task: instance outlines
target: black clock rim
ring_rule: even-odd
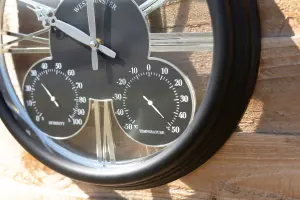
[[[232,67],[235,69],[232,75],[238,77],[236,81],[231,79],[227,97],[224,102],[224,106],[222,110],[223,114],[218,119],[217,125],[213,125],[213,128],[206,132],[207,134],[202,137],[197,144],[194,144],[181,158],[181,160],[177,161],[177,165],[172,165],[158,176],[154,177],[147,183],[147,187],[156,187],[170,182],[189,174],[203,164],[215,154],[230,137],[232,132],[235,130],[239,121],[242,117],[246,109],[254,90],[256,84],[260,61],[261,51],[261,38],[260,21],[257,3],[255,0],[239,1],[234,0],[228,2],[232,11],[232,15],[230,17],[235,24],[233,28],[233,35],[240,35],[240,37],[234,37],[234,47],[235,47]],[[144,189],[143,184],[139,183],[137,184],[123,186],[123,189]],[[232,114],[235,118],[228,120],[228,114]],[[210,7],[212,14],[215,10],[214,7]],[[241,77],[241,72],[245,72],[244,75],[245,78]],[[245,68],[241,69],[241,64],[244,64]],[[213,148],[209,149],[209,145],[214,145]],[[242,87],[238,85],[242,83]],[[241,35],[242,32],[246,33]]]
[[[198,123],[193,123],[188,129],[189,137],[182,137],[181,141],[175,143],[169,148],[143,164],[133,173],[124,174],[123,176],[100,176],[92,169],[78,165],[49,152],[38,142],[34,140],[23,130],[21,126],[13,116],[12,112],[6,104],[1,91],[0,96],[0,115],[2,120],[16,140],[32,155],[47,166],[62,174],[78,180],[110,187],[122,189],[140,189],[158,186],[169,182],[188,174],[202,164],[214,154],[225,142],[231,135],[245,110],[253,91],[255,85],[258,69],[260,57],[260,29],[256,1],[252,0],[241,1],[237,0],[211,0],[207,2],[210,9],[214,33],[214,60],[210,83],[205,97],[201,107],[197,112],[195,119]],[[231,116],[229,120],[228,113]]]

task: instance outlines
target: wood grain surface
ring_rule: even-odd
[[[188,176],[164,186],[148,190],[132,191],[125,191],[113,190],[77,182],[56,173],[41,164],[24,151],[11,136],[1,123],[0,128],[1,132],[0,149],[0,199],[121,199],[213,199],[300,199],[300,98],[300,7],[299,0],[258,0],[261,18],[263,42],[262,57],[258,83],[249,107],[239,125],[238,132],[233,135],[222,149],[206,163]],[[152,31],[204,31],[209,32],[211,28],[207,7],[193,0],[174,1],[153,14],[151,23]],[[182,62],[186,59],[196,70],[195,84],[199,91],[205,92],[205,86],[209,76],[211,61],[211,53],[200,53],[173,57],[178,62]],[[157,20],[166,15],[163,21]],[[159,26],[155,23],[155,19],[160,22]],[[186,69],[185,73],[193,73]],[[167,57],[171,55],[163,55]]]

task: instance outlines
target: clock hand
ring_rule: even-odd
[[[44,89],[50,98],[51,101],[58,107],[59,107],[59,105],[56,100],[55,95],[54,97],[46,87],[44,84],[41,84]]]
[[[49,20],[51,20],[51,25],[54,26],[55,26],[68,35],[78,41],[84,44],[89,46],[93,45],[97,46],[94,44],[95,43],[90,41],[90,37],[87,34],[75,27],[62,21],[57,19],[54,17],[53,17]],[[104,45],[99,44],[97,48],[100,51],[108,56],[112,58],[114,58],[116,57],[116,53],[112,50],[107,47],[103,46]]]
[[[148,99],[147,97],[143,96],[143,98],[147,101],[149,106],[151,106],[163,119],[164,117],[158,109],[153,105],[153,101],[149,100]]]
[[[90,45],[92,49],[92,53],[91,51],[92,57],[92,62],[93,70],[98,70],[98,59],[97,48],[98,44],[96,36],[96,26],[95,15],[94,0],[87,0],[87,12],[89,25],[90,37]]]
[[[63,32],[67,34],[68,35],[81,43],[82,43],[89,46],[90,44],[90,37],[82,31],[62,21],[55,18],[51,25],[55,26]]]
[[[107,47],[106,47],[101,44],[93,42],[91,42],[90,37],[82,31],[77,28],[58,19],[54,16],[54,9],[45,5],[29,0],[19,0],[30,5],[34,7],[35,8],[27,7],[32,10],[36,13],[39,21],[42,21],[43,27],[47,28],[50,26],[55,26],[68,35],[78,41],[88,46],[94,46],[100,51],[108,56],[112,58],[116,58],[116,53],[112,50]]]

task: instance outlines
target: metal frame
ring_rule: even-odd
[[[180,33],[177,32],[173,33],[150,33],[150,52],[209,52],[213,51],[213,37],[212,33],[190,33],[188,32],[184,33]],[[26,54],[33,54],[38,53],[47,54],[51,53],[49,47],[27,47],[20,48],[22,47],[15,47],[13,46],[9,48],[4,48],[0,49],[0,53]],[[48,44],[48,39],[36,37],[32,37],[32,34],[22,37],[19,39],[9,43],[9,44],[16,43],[23,40],[27,40],[37,42],[44,44]],[[7,32],[2,32],[6,35]],[[24,35],[23,33],[18,35]],[[3,47],[8,45],[2,45]]]

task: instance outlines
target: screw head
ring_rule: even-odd
[[[91,41],[89,46],[92,48],[96,48],[98,46],[98,42],[96,41]]]

